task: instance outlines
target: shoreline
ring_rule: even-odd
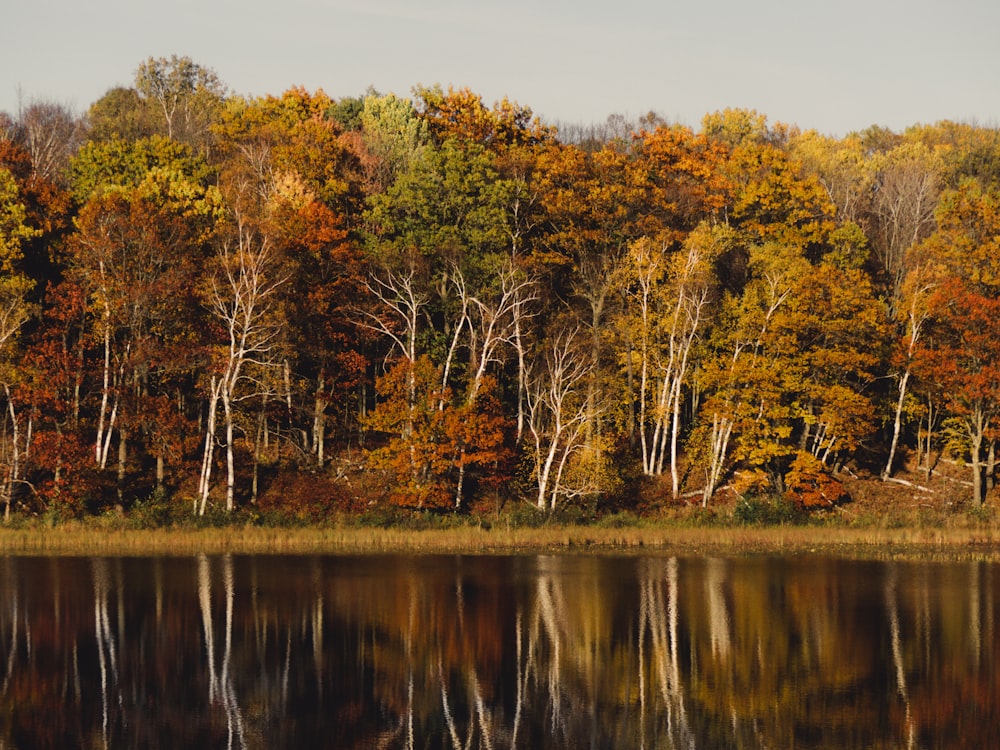
[[[1000,561],[1000,531],[992,526],[977,528],[844,528],[817,526],[709,527],[642,526],[613,528],[583,525],[548,526],[539,528],[483,528],[474,526],[424,530],[330,526],[287,528],[248,526],[143,529],[101,528],[85,523],[70,523],[53,527],[0,528],[0,556],[159,556],[209,554],[345,555],[426,554],[487,555],[581,553],[604,554],[641,554],[690,556],[788,555],[811,554],[869,559],[899,559],[903,558]]]

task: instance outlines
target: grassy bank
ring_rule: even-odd
[[[1000,560],[1000,492],[982,507],[972,507],[964,497],[959,480],[940,470],[932,483],[913,474],[903,481],[883,482],[875,478],[852,478],[847,482],[851,500],[828,509],[807,511],[785,498],[745,498],[721,491],[709,507],[664,499],[653,492],[638,497],[628,509],[566,507],[548,514],[525,502],[481,503],[461,513],[416,511],[372,502],[353,512],[285,501],[284,495],[270,504],[245,507],[230,515],[210,506],[207,516],[193,517],[190,503],[177,498],[155,497],[132,504],[127,511],[111,510],[96,515],[66,516],[51,509],[40,515],[13,514],[8,524],[0,524],[0,554],[138,555],[143,554],[250,553],[301,554],[324,553],[445,553],[598,552],[703,555],[821,553],[864,557],[933,556]]]
[[[993,525],[950,527],[856,528],[809,525],[745,526],[687,526],[669,522],[646,521],[632,525],[551,524],[537,527],[492,526],[461,524],[429,528],[371,527],[348,525],[273,527],[238,524],[207,528],[179,527],[143,529],[105,523],[75,521],[49,527],[39,523],[0,529],[0,552],[7,554],[133,555],[143,554],[250,553],[285,554],[345,553],[462,553],[466,554],[562,552],[655,553],[684,555],[783,554],[810,553],[882,558],[908,556],[990,559],[1000,560],[1000,529]]]

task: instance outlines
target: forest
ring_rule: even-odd
[[[722,490],[787,496],[806,509],[844,501],[843,471],[890,479],[903,463],[931,472],[943,456],[965,465],[970,504],[984,504],[994,484],[1000,421],[1000,129],[969,123],[916,124],[899,134],[878,126],[837,138],[736,109],[706,114],[697,131],[650,114],[588,126],[551,126],[508,99],[488,106],[470,89],[415,86],[409,98],[372,91],[339,99],[293,87],[278,95],[250,97],[232,94],[214,72],[183,56],[142,61],[130,87],[111,88],[82,115],[52,102],[30,101],[0,119],[0,499],[5,518],[52,512],[81,517],[164,497],[194,517],[268,504],[348,513],[376,505],[463,513],[490,498],[545,508],[646,505],[651,497],[710,508]]]

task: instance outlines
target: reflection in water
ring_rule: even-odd
[[[452,748],[723,748],[1000,747],[1000,647],[995,629],[997,575],[991,564],[872,563],[810,557],[702,559],[565,556],[509,557],[198,557],[190,558],[3,558],[0,574],[0,747]]]

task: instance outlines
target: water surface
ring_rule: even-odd
[[[0,747],[233,748],[983,748],[1000,746],[1000,711],[997,566],[989,563],[882,563],[809,556],[729,558],[558,556],[219,556],[136,558],[1,558],[0,572]]]

